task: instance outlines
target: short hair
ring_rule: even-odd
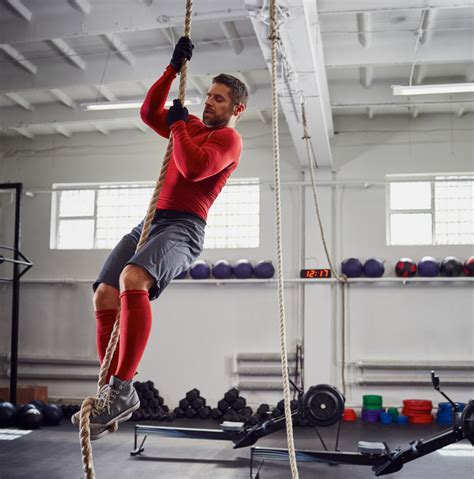
[[[231,92],[231,100],[234,106],[240,104],[247,105],[248,96],[249,96],[247,87],[242,81],[231,75],[222,73],[212,78],[212,83],[218,83],[223,84],[229,87]]]

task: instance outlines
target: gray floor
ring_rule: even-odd
[[[148,478],[185,479],[226,479],[249,478],[249,449],[232,450],[232,443],[213,441],[149,437],[145,444],[145,450],[141,457],[131,457],[129,453],[133,447],[133,423],[128,422],[121,425],[118,432],[93,442],[94,460],[97,479]],[[0,440],[0,479],[81,479],[82,475],[81,457],[77,432],[69,422],[56,427],[45,427],[21,438],[12,441]],[[457,444],[465,450],[450,451],[451,455],[446,456],[436,452],[408,464],[399,472],[386,477],[412,479],[474,479],[474,448],[470,448],[470,443],[464,441]],[[384,440],[392,447],[404,444],[412,439],[426,437],[440,430],[437,425],[421,426],[387,426],[358,423],[344,423],[340,449],[350,451],[356,450],[358,440],[379,441]],[[300,478],[354,479],[375,477],[370,468],[357,466],[329,466],[324,464],[304,463],[299,466]],[[266,461],[260,472],[261,479],[288,479],[290,475],[288,463]],[[298,428],[294,431],[298,449],[322,449],[312,429]],[[259,446],[285,447],[285,435],[281,431],[257,442]],[[320,430],[330,446],[334,445],[335,429]],[[190,427],[216,427],[215,423],[200,421],[188,421]]]

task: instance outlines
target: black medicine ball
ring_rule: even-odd
[[[448,256],[441,262],[440,271],[443,276],[452,277],[456,277],[461,275],[463,271],[463,266],[460,260],[453,256]]]

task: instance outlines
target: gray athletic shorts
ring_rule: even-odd
[[[119,282],[120,274],[126,265],[133,264],[141,266],[154,278],[156,282],[149,292],[150,300],[156,299],[173,279],[188,268],[198,257],[202,251],[204,239],[205,220],[191,213],[168,210],[157,210],[154,217],[147,243],[136,254],[135,252],[143,226],[143,221],[123,237],[110,254],[104,264],[93,287],[94,292],[101,282],[120,290]]]

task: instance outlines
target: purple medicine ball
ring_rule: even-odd
[[[359,259],[350,257],[344,260],[341,265],[341,269],[342,273],[346,275],[349,278],[361,277],[363,270],[363,266]]]
[[[440,263],[433,257],[429,256],[425,256],[418,264],[418,274],[423,277],[435,277],[439,275],[440,269]]]
[[[207,262],[202,260],[198,260],[191,266],[190,273],[191,277],[198,280],[201,279],[207,279],[210,277],[211,269]]]
[[[212,274],[214,278],[219,279],[227,279],[231,278],[233,273],[233,269],[229,262],[225,260],[220,260],[216,262],[216,263],[212,268]]]
[[[365,277],[373,278],[382,277],[385,270],[384,266],[383,261],[377,258],[369,258],[364,264],[363,269]]]
[[[247,279],[252,277],[254,273],[254,270],[252,264],[247,260],[244,259],[237,261],[233,269],[235,277],[239,279]]]
[[[275,272],[275,269],[271,261],[260,261],[255,265],[254,269],[254,273],[256,278],[263,279],[269,279],[273,277]]]
[[[184,271],[177,275],[174,279],[176,280],[185,279],[188,273],[188,270],[184,270]]]

